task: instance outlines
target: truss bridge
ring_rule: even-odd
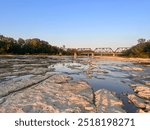
[[[116,56],[121,54],[125,51],[129,49],[129,47],[119,47],[115,50],[111,49],[113,48],[107,47],[103,47],[101,48],[96,48],[93,50],[90,48],[78,48],[73,50],[75,50],[74,53],[74,58],[78,57],[77,56],[77,55],[81,55],[90,56],[94,57],[94,55],[107,56],[105,55],[110,56]]]

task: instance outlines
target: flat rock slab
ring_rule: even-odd
[[[102,90],[99,90],[95,92],[96,102],[97,112],[102,113],[125,113],[125,110],[122,109],[123,104],[121,100],[118,99],[115,95],[116,94],[114,94],[108,90],[104,89],[100,89]]]
[[[133,103],[133,104],[139,108],[143,108],[142,109],[146,108],[146,104],[145,104],[143,99],[140,98],[133,94],[129,94],[128,97],[129,101]]]
[[[150,86],[150,81],[143,81],[144,84],[148,86]]]
[[[134,89],[134,90],[137,94],[139,97],[144,98],[150,100],[150,88],[146,87],[139,86]]]
[[[91,88],[87,83],[82,81],[78,82],[67,82],[71,79],[67,75],[59,74],[50,77],[44,81],[38,84],[33,86],[11,94],[7,96],[5,101],[3,101],[0,105],[0,112],[18,112],[35,113],[42,112],[44,113],[51,112],[95,112],[95,107],[93,101],[94,97],[93,92]]]
[[[135,105],[136,107],[141,108],[136,112],[143,112],[141,111],[146,112],[150,112],[150,89],[149,87],[138,84],[133,85],[135,84],[131,85],[130,85],[133,89],[135,93],[135,96],[134,94],[130,94],[128,95],[129,101]]]
[[[135,112],[140,113],[146,113],[141,109],[139,109]]]
[[[9,94],[23,89],[39,83],[43,81],[55,73],[53,72],[43,75],[39,75],[24,79],[23,79],[16,81],[13,80],[0,84],[0,98],[4,96],[10,95]]]
[[[143,99],[133,94],[129,94],[128,97],[130,102],[134,104],[135,106],[139,108],[140,109],[136,111],[139,113],[146,112],[150,112],[150,101],[148,100]]]
[[[136,71],[143,71],[145,69],[137,67],[131,67],[126,66],[122,67],[123,70],[127,70]]]
[[[130,85],[138,97],[139,96],[141,98],[145,99],[150,100],[150,88],[149,87],[138,84],[134,84],[136,85],[133,84],[131,85]]]

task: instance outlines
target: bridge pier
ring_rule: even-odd
[[[113,58],[115,55],[115,53],[113,53]]]
[[[74,53],[74,59],[78,58],[77,57],[77,53],[75,51]]]
[[[59,56],[62,56],[62,54],[63,53],[59,52]]]
[[[94,58],[94,53],[92,53],[92,58]]]

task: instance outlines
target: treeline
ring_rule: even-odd
[[[54,46],[50,45],[47,41],[41,40],[37,38],[29,39],[24,39],[20,38],[17,40],[14,39],[9,37],[6,37],[2,35],[0,35],[0,54],[48,54],[52,55],[63,54],[70,54],[62,48],[61,48]]]
[[[123,56],[132,57],[146,58],[150,58],[150,40],[143,39],[139,39],[138,42],[138,44],[132,47],[126,51],[124,52]]]

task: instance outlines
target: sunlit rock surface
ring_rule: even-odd
[[[107,90],[103,89],[99,90],[95,93],[96,97],[96,102],[97,112],[104,113],[122,113],[126,112],[122,109],[123,104],[122,101],[119,100],[114,94]]]
[[[137,93],[138,96],[142,98],[150,100],[150,88],[148,87],[141,86],[137,86],[134,88],[134,92]]]
[[[145,105],[144,100],[138,97],[133,94],[129,94],[128,96],[129,100],[133,103],[139,108],[144,108],[142,109],[146,108],[146,103]]]
[[[150,87],[140,84],[130,84],[130,85],[136,94],[140,97],[145,99],[150,100]]]
[[[31,87],[15,93],[11,94],[5,98],[5,100],[0,106],[0,112],[95,112],[95,107],[93,101],[93,93],[91,88],[87,83],[80,81],[82,82],[75,82],[67,83],[70,79],[71,78],[65,75],[53,75],[44,81],[38,84]]]
[[[40,112],[44,113],[51,112],[49,113],[64,112],[81,112],[79,113],[86,112],[125,112],[122,108],[122,102],[117,98],[110,91],[102,89],[94,93],[92,89],[86,82],[82,81],[74,82],[70,76],[62,74],[54,74],[49,77],[43,81],[39,83],[29,87],[20,89],[20,90],[11,93],[6,96],[1,97],[0,100],[0,112],[17,112],[36,113]]]
[[[140,113],[146,113],[141,109],[139,109],[135,112]]]
[[[144,86],[140,84],[134,84],[130,85],[133,89],[135,93],[136,94],[129,94],[128,96],[129,102],[133,103],[133,104],[139,108],[141,108],[136,112],[150,112],[150,88],[146,86]]]
[[[27,78],[16,80],[6,81],[8,82],[2,83],[0,85],[0,97],[7,96],[9,94],[20,90],[31,86],[41,82],[45,80],[46,79],[52,75],[50,74],[45,74],[47,75],[42,75],[32,76]]]
[[[131,67],[126,66],[122,67],[123,70],[127,70],[138,71],[143,71],[145,69],[137,67]]]

